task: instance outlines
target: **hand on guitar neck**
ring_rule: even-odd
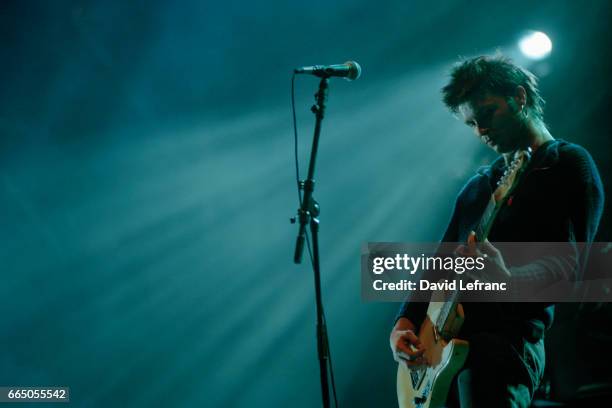
[[[503,280],[508,280],[512,275],[506,266],[501,252],[496,248],[486,239],[482,242],[478,242],[475,231],[471,231],[468,237],[466,245],[461,245],[456,248],[455,253],[460,256],[476,258],[477,257],[484,257],[486,261],[486,269],[487,274],[478,276],[473,273],[468,273],[467,276],[472,279],[481,281],[486,280],[490,281]]]

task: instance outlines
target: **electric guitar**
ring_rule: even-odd
[[[424,357],[428,365],[418,369],[408,369],[405,364],[399,364],[397,374],[397,395],[400,408],[435,408],[444,406],[453,378],[464,364],[470,347],[467,341],[456,338],[465,318],[462,305],[456,301],[460,290],[457,289],[450,294],[438,291],[433,294],[428,308],[426,317],[419,330],[418,337],[425,349]],[[512,161],[499,181],[475,231],[478,241],[484,241],[488,235],[498,212],[517,186],[521,176],[528,164],[531,154],[531,149],[516,152]]]

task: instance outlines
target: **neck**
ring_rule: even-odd
[[[533,153],[542,145],[548,141],[555,139],[550,133],[542,120],[536,118],[532,119],[530,118],[524,122],[524,137],[525,145],[531,148],[531,152]],[[510,152],[501,154],[504,158],[506,165],[509,165],[515,152]]]
[[[528,142],[533,152],[535,152],[540,146],[546,142],[554,139],[548,130],[545,124],[539,119],[534,119],[529,121],[526,125],[527,137]]]

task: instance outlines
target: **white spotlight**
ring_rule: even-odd
[[[548,56],[552,49],[552,42],[546,34],[536,31],[537,32],[532,32],[524,37],[519,41],[519,47],[522,53],[527,57],[531,59],[538,60],[542,59]]]

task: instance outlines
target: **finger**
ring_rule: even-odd
[[[480,246],[482,251],[490,256],[495,255],[500,252],[487,240],[489,239],[485,239],[481,244]]]
[[[457,256],[465,256],[468,252],[468,247],[464,245],[460,245],[454,250],[454,254]]]
[[[421,346],[421,342],[417,335],[412,331],[410,330],[406,330],[399,338],[405,341],[409,344],[412,344],[416,346],[416,347],[420,347]]]
[[[411,351],[408,345],[401,341],[397,341],[399,342],[395,345],[396,354],[401,358],[403,356],[409,356]]]
[[[477,239],[475,231],[470,231],[470,232],[467,239],[467,243],[470,244],[475,244],[477,241]]]
[[[405,362],[406,363],[411,363],[411,366],[415,364],[421,364],[425,361],[425,357],[424,355],[412,356],[407,355],[405,352],[401,351],[396,351],[393,356],[395,361],[399,363]]]
[[[405,342],[400,340],[396,345],[396,349],[397,353],[407,359],[412,359],[416,358],[424,353],[424,348],[417,348]]]
[[[413,360],[423,355],[425,351],[425,349],[418,349],[414,347],[406,346],[398,348],[398,355],[408,360]]]
[[[423,355],[415,356],[409,356],[402,352],[397,352],[397,357],[401,360],[412,363],[414,362],[418,363],[422,363],[424,357]]]
[[[474,231],[471,231],[468,236],[467,240],[467,244],[470,255],[470,256],[474,256],[476,252],[477,248],[477,244],[476,235]]]
[[[475,251],[476,249],[476,244],[470,244],[466,245],[462,245],[458,247],[455,251],[454,255],[460,257],[474,257],[476,253]]]

